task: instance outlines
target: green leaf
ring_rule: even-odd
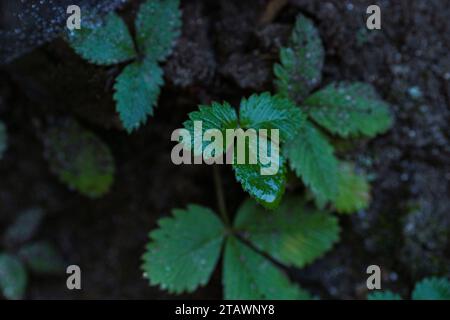
[[[280,55],[281,64],[274,65],[274,71],[276,78],[275,84],[279,93],[290,98],[297,103],[303,101],[307,96],[322,80],[322,72],[325,53],[321,39],[318,31],[311,20],[300,14],[296,21],[288,48],[281,48]]]
[[[362,136],[372,137],[378,134],[383,133],[389,129],[393,122],[388,105],[382,100],[377,95],[374,88],[371,85],[357,82],[348,84],[347,83],[331,84],[310,96],[303,104],[307,108],[312,119],[332,133],[337,134],[343,137],[364,135]]]
[[[333,147],[326,139],[322,133],[310,122],[306,122],[297,135],[298,136],[285,146],[284,152],[289,160],[291,169],[294,170],[297,176],[302,179],[306,186],[310,188],[319,203],[323,204],[328,201],[336,199],[338,184],[338,161],[335,157]]]
[[[270,93],[263,93],[259,95],[255,94],[246,99],[242,99],[240,106],[240,124],[242,128],[251,128],[256,130],[263,129],[278,129],[281,141],[286,141],[292,139],[302,125],[305,119],[300,109],[293,104],[290,100],[277,96],[271,96]]]
[[[243,232],[244,237],[248,240],[258,249],[268,254],[281,263],[290,266],[301,268],[325,254],[338,241],[340,229],[336,217],[321,211],[308,209],[302,199],[293,197],[287,197],[283,201],[279,208],[273,212],[269,212],[258,206],[251,200],[247,200],[239,209],[234,223],[234,227],[241,232]]]
[[[164,218],[159,221],[159,229],[150,233],[150,242],[147,246],[147,251],[143,257],[144,262],[143,266],[144,274],[149,280],[151,285],[158,285],[162,288],[174,293],[192,292],[199,286],[207,283],[217,263],[225,233],[224,225],[210,209],[195,205],[190,205],[187,210],[173,210],[174,218]]]
[[[3,295],[6,299],[13,300],[18,300],[23,298],[24,296],[27,284],[27,274],[25,269],[22,263],[18,259],[11,255],[5,254],[0,254],[0,289]]]
[[[352,164],[342,162],[339,167],[338,180],[338,193],[335,201],[334,202],[336,209],[339,213],[345,213],[349,214],[367,208],[370,203],[370,186],[365,176],[356,174]]]
[[[432,277],[430,278],[426,278],[420,282],[416,284],[415,288],[412,294],[412,300],[450,300],[450,283],[447,279],[443,278]]]
[[[246,161],[239,163],[236,158],[238,154],[235,152],[233,168],[237,179],[242,185],[244,189],[260,203],[268,208],[273,208],[277,206],[285,190],[286,174],[285,162],[279,151],[279,141],[275,140],[270,130],[275,129],[279,130],[279,140],[284,141],[292,138],[304,121],[301,111],[288,100],[277,96],[271,96],[268,92],[258,95],[253,95],[249,98],[242,100],[240,108],[240,119],[238,120],[235,110],[227,103],[219,104],[214,102],[211,107],[201,106],[199,110],[189,114],[190,119],[183,124],[189,131],[193,140],[202,141],[202,144],[196,144],[191,140],[191,146],[194,150],[194,156],[201,156],[203,151],[211,142],[201,140],[206,130],[215,129],[219,130],[224,138],[222,152],[231,152],[231,144],[236,142],[234,151],[240,146],[239,141],[244,141],[245,149],[239,152],[245,151]],[[231,140],[226,138],[227,129],[235,130],[235,139]],[[194,121],[202,121],[202,129],[194,130]],[[255,134],[255,143],[251,143],[248,135],[252,129]],[[256,163],[249,161],[249,155],[255,156]],[[266,128],[266,133],[258,131]],[[233,156],[227,153],[227,161],[229,155],[233,160]]]
[[[250,194],[259,203],[270,210],[276,208],[279,204],[285,191],[286,177],[286,169],[285,162],[282,156],[280,154],[278,164],[278,170],[276,174],[272,175],[262,175],[261,170],[264,166],[266,168],[270,165],[265,166],[259,164],[233,164],[233,167],[237,181],[240,182],[244,190]]]
[[[242,300],[252,300],[269,299],[278,300],[311,299],[310,295],[306,292],[290,282],[286,275],[281,271],[271,262],[256,252],[233,237],[229,237],[227,241],[224,256],[223,276],[224,294],[225,299]]]
[[[221,104],[214,102],[209,106],[205,106],[203,105],[199,106],[199,111],[196,111],[189,113],[189,120],[184,122],[184,126],[190,133],[192,138],[191,143],[191,147],[193,150],[195,156],[200,156],[204,153],[202,151],[212,142],[207,141],[203,141],[203,136],[205,131],[213,129],[220,130],[225,140],[226,134],[226,129],[234,129],[238,127],[238,120],[236,112],[229,104],[225,102]],[[194,121],[202,121],[202,130],[194,130]],[[227,141],[223,141],[223,146],[222,151],[225,152],[229,142]],[[194,140],[202,141],[202,144],[195,145]]]
[[[36,208],[32,208],[21,213],[17,218],[12,225],[9,226],[5,233],[3,237],[3,242],[8,246],[16,246],[24,243],[28,241],[33,238],[36,234],[41,224],[44,217],[44,213],[42,209]]]
[[[376,291],[372,293],[370,293],[367,297],[368,300],[402,300],[401,296],[388,290],[386,291]]]
[[[7,134],[5,125],[0,121],[0,159],[1,159],[7,147]]]
[[[155,62],[165,60],[170,53],[176,40],[180,36],[181,20],[181,12],[179,9],[179,0],[148,0],[140,6],[136,20],[137,42],[139,47],[145,54],[148,59]]]
[[[65,274],[65,267],[64,262],[62,258],[53,245],[49,243],[44,241],[39,242],[33,243],[25,246],[20,249],[18,253],[19,257],[23,260],[32,271],[38,274]]]
[[[112,65],[133,59],[136,55],[133,40],[125,23],[116,13],[110,13],[103,19],[96,19],[97,21],[83,21],[83,27],[79,30],[74,30],[69,32],[68,37],[69,44],[79,55],[93,64],[104,65]]]
[[[58,176],[59,179],[71,189],[76,189],[82,194],[91,198],[98,198],[106,194],[109,190],[113,182],[115,170],[114,160],[109,147],[105,144],[93,133],[81,127],[78,123],[73,120],[67,119],[51,127],[46,134],[44,141],[46,157],[49,163],[51,171]]]
[[[163,71],[158,65],[148,60],[141,62],[135,62],[127,66],[117,78],[114,87],[115,91],[114,98],[117,103],[116,108],[124,127],[129,133],[138,128],[147,121],[147,117],[153,115],[154,108],[157,104],[160,93],[160,88],[163,84]]]

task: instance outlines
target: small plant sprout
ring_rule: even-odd
[[[181,21],[181,13],[179,9],[179,0],[148,0],[141,5],[135,19],[136,37],[135,42],[124,21],[115,13],[110,13],[104,18],[94,17],[83,22],[81,30],[71,30],[68,35],[68,40],[73,49],[82,57],[91,63],[103,66],[109,66],[123,63],[127,63],[121,74],[117,77],[114,87],[115,91],[114,98],[117,104],[116,108],[125,129],[130,133],[146,123],[148,115],[153,115],[153,110],[157,103],[161,88],[164,83],[162,70],[159,63],[164,61],[170,54],[174,44],[180,33]]]

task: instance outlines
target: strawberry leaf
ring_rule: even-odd
[[[160,219],[158,223],[160,228],[150,233],[150,242],[147,246],[147,251],[143,257],[144,263],[142,267],[144,274],[149,280],[151,285],[160,285],[161,289],[165,289],[172,293],[192,292],[199,286],[207,283],[218,261],[222,244],[225,234],[224,225],[210,209],[195,205],[191,205],[185,210],[173,210],[173,217]]]
[[[322,42],[318,31],[311,20],[300,14],[296,21],[288,47],[280,49],[280,58],[281,64],[274,65],[274,72],[277,79],[275,82],[278,92],[282,95],[290,98],[294,101],[298,103],[304,100],[307,96],[321,81],[325,54]]]
[[[337,219],[333,216],[323,212],[307,208],[303,200],[298,198],[290,197],[284,200],[280,206],[273,212],[269,212],[258,206],[254,201],[248,200],[239,208],[234,224],[235,229],[242,231],[246,239],[250,241],[258,249],[268,254],[281,263],[290,266],[301,268],[322,256],[339,240],[339,227]]]
[[[109,147],[100,140],[97,136],[81,127],[77,122],[68,119],[51,127],[46,134],[44,140],[45,154],[50,166],[51,171],[65,184],[71,189],[76,189],[82,194],[92,198],[98,198],[106,194],[109,190],[113,182],[115,170],[114,160]]]
[[[296,285],[292,284],[284,273],[276,267],[273,263],[242,243],[234,237],[230,237],[227,241],[224,256],[223,276],[224,294],[225,299],[240,300],[259,300],[263,299],[282,300],[293,300],[300,299],[304,300],[311,299],[310,295]]]
[[[163,78],[163,71],[158,65],[148,60],[141,62],[135,62],[127,66],[117,78],[114,87],[115,91],[114,98],[117,103],[116,108],[123,125],[129,134],[147,121],[148,116],[153,115],[154,109],[157,104],[160,93],[161,87],[164,83]]]
[[[332,146],[326,139],[322,133],[310,122],[306,122],[294,139],[285,146],[284,152],[288,159],[292,170],[294,170],[297,176],[302,179],[306,186],[311,189],[319,204],[324,204],[328,201],[335,199],[338,191],[338,162],[334,155],[334,151]]]
[[[71,47],[82,57],[93,64],[102,65],[113,65],[136,58],[136,52],[134,46],[133,40],[125,23],[116,13],[110,13],[104,18],[93,21],[83,21],[83,27],[79,30],[68,31],[68,40]]]
[[[180,34],[181,23],[181,13],[179,9],[179,0],[148,0],[140,6],[136,20],[137,42],[139,47],[150,61],[155,62],[165,60],[170,53],[176,40]]]
[[[304,101],[303,105],[308,111],[312,119],[332,133],[343,137],[356,136],[363,136],[372,137],[378,134],[386,132],[391,126],[393,121],[387,104],[378,97],[373,87],[370,85],[362,83],[341,83],[339,84],[332,84],[313,94]]]

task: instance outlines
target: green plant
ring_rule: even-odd
[[[412,300],[450,300],[450,282],[446,278],[430,277],[431,278],[426,278],[416,284],[414,289],[412,293]],[[401,296],[392,292],[392,291],[387,290],[385,291],[379,291],[372,293],[367,296],[368,300],[402,300]]]
[[[0,120],[0,159],[1,159],[7,147],[7,135],[6,128],[2,122]]]
[[[203,121],[202,134],[209,129],[218,129],[226,136],[225,129],[252,129],[256,130],[265,129],[278,129],[280,142],[283,143],[292,139],[303,123],[303,113],[286,99],[276,96],[272,96],[268,93],[257,94],[241,101],[238,115],[234,109],[227,103],[214,103],[210,106],[200,106],[199,110],[189,114],[190,119],[184,123],[185,128],[191,132],[191,136],[195,138],[194,121]],[[286,176],[285,160],[281,155],[278,160],[279,171],[274,175],[260,175],[261,167],[268,167],[262,165],[257,150],[249,150],[257,155],[257,164],[237,164],[237,160],[232,166],[237,180],[241,183],[243,188],[260,203],[266,207],[272,209],[278,206],[285,190]],[[196,148],[195,143],[191,142],[194,156],[203,156],[203,151],[211,142],[207,142],[200,148]],[[225,141],[224,146],[228,146],[233,141]],[[221,152],[226,153],[228,148],[224,147]],[[236,135],[244,135],[239,130]]]
[[[135,22],[136,34],[136,45],[124,21],[116,13],[111,13],[101,20],[97,16],[82,20],[83,24],[80,30],[71,31],[68,36],[69,43],[80,56],[92,63],[103,66],[108,66],[131,61],[117,78],[114,87],[115,91],[114,98],[117,104],[116,108],[125,129],[130,133],[147,121],[147,117],[153,114],[153,110],[157,103],[160,92],[160,87],[164,84],[162,68],[158,64],[165,60],[170,53],[175,41],[180,34],[181,18],[181,13],[179,9],[179,0],[148,0],[140,6]]]
[[[334,148],[317,125],[342,138],[362,136],[371,137],[388,129],[392,122],[387,105],[377,97],[372,87],[362,83],[344,84],[332,84],[308,97],[309,93],[320,83],[324,57],[324,50],[317,30],[309,19],[299,15],[291,40],[291,47],[281,49],[281,64],[275,66],[277,96],[267,93],[255,94],[241,101],[238,112],[227,103],[213,103],[209,106],[200,106],[198,111],[192,112],[184,125],[194,139],[210,129],[219,130],[224,137],[226,129],[279,129],[282,155],[279,159],[279,171],[274,175],[260,175],[261,164],[232,164],[236,179],[242,186],[264,209],[248,199],[237,212],[234,222],[230,224],[218,171],[214,170],[218,200],[218,206],[222,221],[210,209],[195,205],[188,206],[188,210],[174,210],[172,218],[164,218],[159,221],[159,228],[150,233],[150,240],[143,258],[144,275],[152,285],[158,285],[172,293],[192,292],[199,286],[207,283],[219,259],[222,245],[224,249],[222,281],[225,299],[308,299],[312,297],[306,292],[290,282],[277,265],[302,268],[327,252],[339,238],[339,226],[336,218],[325,211],[311,209],[303,198],[289,196],[281,202],[286,183],[286,157],[292,169],[312,191],[321,209],[331,200],[337,211],[349,213],[366,207],[369,202],[369,185],[364,175],[356,175],[353,164],[338,161],[334,154]],[[226,154],[231,141],[220,144],[215,141],[203,141],[196,145],[191,139],[188,144],[196,157],[204,156],[203,150],[213,144],[215,157]],[[195,121],[203,122],[202,131],[196,133]]]
[[[51,171],[58,177],[61,182],[65,184],[71,189],[76,189],[82,194],[91,198],[99,198],[108,192],[114,180],[115,167],[113,157],[109,147],[100,140],[96,135],[80,126],[75,120],[69,119],[63,119],[50,126],[44,136],[44,145],[45,155],[48,161]]]
[[[10,227],[6,231],[2,240],[8,250],[0,253],[0,291],[6,299],[22,299],[25,294],[28,280],[27,268],[33,273],[40,275],[47,275],[62,274],[64,270],[64,264],[62,259],[53,245],[46,241],[38,241],[30,242],[35,236],[41,224],[44,214],[40,209],[31,209],[22,213]]]
[[[311,295],[296,285],[292,284],[278,265],[302,267],[312,262],[329,250],[339,237],[339,228],[337,219],[328,213],[309,208],[301,198],[289,197],[273,212],[268,212],[251,200],[247,200],[238,210],[234,223],[230,224],[226,212],[222,211],[222,222],[211,209],[196,205],[191,205],[185,210],[173,210],[173,217],[158,220],[160,228],[150,233],[151,240],[143,257],[144,276],[149,279],[151,285],[157,285],[173,293],[192,292],[199,286],[207,283],[219,259],[221,250],[224,244],[222,279],[225,299],[310,299]]]
[[[365,208],[369,203],[369,186],[364,175],[356,175],[353,165],[345,163],[341,164],[334,154],[334,148],[327,138],[323,130],[342,139],[362,137],[373,137],[388,130],[393,125],[388,105],[379,98],[372,86],[362,83],[333,83],[315,92],[310,94],[320,83],[322,79],[322,70],[324,63],[324,50],[318,31],[311,20],[301,15],[297,18],[288,48],[281,48],[280,57],[281,63],[275,65],[274,70],[276,78],[275,84],[279,94],[289,99],[307,115],[306,123],[301,127],[296,137],[290,141],[284,149],[285,155],[289,162],[290,167],[312,192],[318,205],[322,207],[328,202],[332,202],[337,212],[350,213]]]

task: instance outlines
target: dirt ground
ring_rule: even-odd
[[[121,67],[103,68],[90,65],[78,58],[61,38],[43,46],[0,69],[0,117],[9,128],[9,148],[0,164],[0,234],[22,210],[35,207],[43,208],[47,217],[38,237],[55,243],[68,264],[78,264],[82,270],[83,291],[73,292],[66,290],[64,273],[59,277],[32,277],[26,298],[93,299],[162,299],[174,297],[146,283],[140,270],[140,259],[150,230],[155,228],[157,219],[169,214],[172,208],[184,207],[189,203],[198,203],[216,209],[212,168],[207,166],[174,166],[170,160],[171,134],[200,103],[225,100],[235,104],[250,93],[273,90],[272,64],[278,60],[277,51],[286,42],[297,14],[301,12],[316,21],[326,49],[326,59],[323,84],[335,81],[361,81],[372,83],[383,98],[391,104],[396,123],[389,133],[370,141],[354,141],[352,151],[342,152],[341,157],[352,160],[367,171],[372,179],[372,204],[370,209],[351,216],[340,217],[342,228],[342,241],[324,257],[303,270],[289,270],[290,277],[322,298],[360,299],[365,297],[366,267],[373,264],[381,265],[383,272],[383,287],[392,289],[407,296],[415,281],[430,275],[450,276],[450,129],[450,6],[447,0],[364,0],[358,1],[336,0],[319,1],[293,0],[267,25],[260,22],[267,4],[265,0],[227,0],[207,1],[183,1],[183,34],[173,54],[164,67],[166,83],[155,114],[143,128],[130,136],[120,130],[112,99],[112,84]],[[70,191],[51,174],[44,159],[41,134],[48,123],[64,116],[72,116],[97,133],[111,148],[116,161],[116,180],[110,194],[99,200],[90,200]],[[234,179],[231,168],[221,167],[229,210],[233,213],[246,196]],[[218,267],[207,286],[181,298],[221,299],[221,271]],[[365,28],[366,7],[377,3],[382,9],[382,31],[370,31]],[[134,1],[119,12],[130,21],[138,4]],[[290,192],[303,192],[300,186],[290,186]]]

